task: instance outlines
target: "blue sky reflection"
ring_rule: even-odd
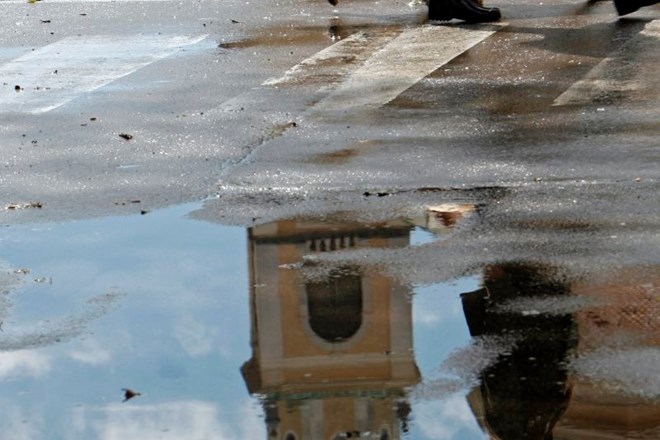
[[[14,226],[0,229],[0,281],[6,292],[1,295],[0,370],[0,430],[5,438],[14,440],[87,439],[267,439],[261,407],[257,399],[249,396],[239,367],[250,358],[247,239],[245,230],[189,220],[185,215],[194,207],[184,206],[141,216],[97,219],[63,224]],[[476,288],[478,280],[469,278],[458,283],[415,290],[413,306],[416,359],[424,380],[441,376],[438,367],[453,350],[469,343],[469,334],[462,315],[458,293]],[[407,439],[483,439],[462,392],[413,402],[412,427]],[[122,404],[124,386],[144,393]]]

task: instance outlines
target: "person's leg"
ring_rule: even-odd
[[[453,19],[459,19],[471,23],[490,22],[499,20],[501,16],[499,8],[487,8],[482,6],[475,0],[428,0],[429,16],[429,20],[447,21]]]
[[[642,7],[649,6],[660,2],[659,0],[614,0],[614,2],[618,15],[625,15],[636,11]]]

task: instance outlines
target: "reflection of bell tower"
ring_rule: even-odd
[[[310,222],[283,221],[249,229],[249,245],[252,358],[242,366],[242,372],[249,391],[263,396],[269,440],[365,438],[396,439],[407,428],[406,421],[410,409],[405,397],[406,388],[420,380],[412,350],[412,321],[409,289],[388,277],[376,273],[361,274],[349,267],[339,265],[326,272],[322,279],[304,280],[298,265],[304,255],[361,247],[401,247],[409,244],[410,225],[402,222],[390,222],[373,225],[349,224],[325,224]]]

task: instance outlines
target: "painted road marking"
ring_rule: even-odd
[[[370,32],[358,32],[320,51],[291,68],[281,77],[269,79],[261,85],[266,86],[277,86],[305,82],[309,82],[310,77],[321,76],[326,80],[330,77],[338,81],[368,59],[372,53],[381,48],[401,33],[401,29],[382,29],[378,33]],[[326,66],[331,71],[325,71]]]
[[[316,105],[314,110],[319,112],[377,108],[386,104],[431,73],[461,54],[497,32],[504,24],[495,26],[490,25],[466,27],[450,26],[422,26],[405,30],[388,44],[368,59],[364,65],[352,74],[327,97]]]
[[[285,133],[295,117],[291,115],[324,116],[322,109],[356,110],[355,96],[360,99],[364,109],[382,106],[435,70],[499,30],[501,26],[474,26],[469,29],[449,26],[425,26],[402,31],[399,27],[358,32],[320,51],[291,68],[282,76],[270,79],[248,92],[230,99],[206,114],[221,125],[228,126],[245,125],[253,128],[248,138],[242,131],[228,131],[222,135],[226,145],[233,145],[249,152],[239,160],[225,165],[226,173],[231,173],[236,166],[248,161],[260,147]],[[374,91],[383,81],[395,86],[386,92]],[[317,102],[316,107],[310,107],[310,102]],[[350,95],[346,100],[343,94]]]
[[[182,48],[202,41],[207,35],[187,36],[141,35],[111,36],[69,37],[29,53],[0,66],[0,77],[5,85],[0,85],[0,112],[44,113],[64,105],[82,94],[92,91],[130,74],[150,64],[174,54]],[[20,86],[20,91],[15,91],[15,86]]]
[[[654,20],[646,25],[639,35],[635,36],[613,55],[604,59],[597,65],[581,80],[575,83],[554,100],[553,106],[584,104],[596,102],[600,97],[604,97],[619,93],[634,91],[643,88],[643,84],[641,80],[634,78],[627,78],[626,72],[630,72],[630,68],[638,63],[638,55],[644,46],[648,45],[648,38],[660,40],[660,20]]]
[[[167,2],[173,0],[47,0],[47,3],[51,4],[52,3],[116,3],[129,2],[133,3],[144,2]],[[19,4],[32,3],[27,0],[0,0],[0,4]]]

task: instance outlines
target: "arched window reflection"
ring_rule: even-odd
[[[361,276],[353,274],[341,273],[334,273],[328,279],[318,282],[307,282],[306,287],[308,312],[310,327],[318,336],[329,342],[340,342],[348,339],[357,333],[362,324],[363,301]]]

